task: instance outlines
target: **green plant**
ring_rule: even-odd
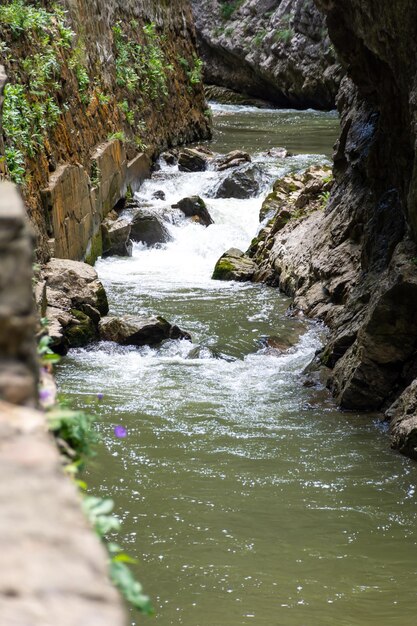
[[[168,93],[167,73],[173,70],[172,65],[167,63],[161,46],[162,38],[157,34],[155,23],[149,23],[143,26],[144,44],[131,40],[124,29],[122,22],[118,22],[113,28],[114,43],[116,51],[115,58],[117,84],[131,92],[140,87],[141,91],[153,100],[160,100],[161,95],[167,97]]]
[[[193,65],[187,74],[191,85],[196,85],[201,83],[202,81],[203,61],[197,56],[193,54]]]
[[[18,64],[15,82],[6,85],[3,118],[3,130],[6,144],[5,155],[10,178],[18,184],[26,184],[25,161],[27,157],[32,158],[43,149],[47,134],[57,123],[62,113],[54,94],[60,90],[61,60],[61,50],[70,48],[75,33],[65,24],[65,13],[58,7],[54,7],[50,10],[27,3],[23,0],[6,0],[0,7],[0,22],[7,38],[27,40],[38,45],[39,51],[27,56]],[[8,47],[3,44],[2,52]],[[8,59],[16,65],[16,60]]]
[[[262,30],[255,35],[253,39],[253,43],[257,46],[260,46],[265,37],[267,33],[265,30]]]
[[[119,140],[123,142],[123,143],[127,141],[127,139],[125,133],[122,131],[117,131],[113,133],[109,135],[108,134],[107,140],[110,141],[115,140]]]
[[[277,30],[274,35],[274,40],[278,42],[282,42],[286,44],[290,43],[295,34],[295,32],[290,26],[289,28],[285,28],[280,30]]]
[[[60,360],[60,356],[54,353],[50,347],[51,339],[48,335],[43,335],[40,339],[37,346],[37,352],[40,363],[43,366],[47,366],[51,364],[57,364]],[[45,326],[45,322],[41,325]]]
[[[226,20],[230,19],[233,14],[242,4],[244,0],[221,0],[222,2],[220,9],[220,14],[223,19]]]
[[[330,197],[330,191],[325,191],[321,193],[319,197],[321,201],[323,208],[326,207]]]
[[[129,104],[127,100],[123,100],[123,101],[118,103],[118,107],[124,114],[126,118],[126,119],[131,126],[133,126],[135,122],[135,116],[134,111],[131,110]]]

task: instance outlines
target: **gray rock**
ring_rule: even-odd
[[[230,152],[221,158],[217,161],[217,167],[218,171],[221,171],[242,165],[247,162],[251,162],[251,158],[249,153],[239,150],[235,150]]]
[[[214,223],[214,222],[209,213],[205,203],[201,197],[197,196],[191,196],[181,200],[176,204],[171,206],[183,212],[185,216],[193,218],[204,226],[208,226]]]
[[[181,330],[178,326],[172,325],[162,317],[153,317],[149,318],[143,317],[126,316],[122,318],[114,317],[109,317],[102,319],[99,325],[100,336],[102,340],[115,342],[124,345],[133,345],[138,346],[158,344],[164,340],[169,339],[180,339],[191,340],[191,336],[186,332]]]
[[[196,24],[199,52],[205,64],[205,82],[232,89],[243,94],[269,101],[278,106],[301,108],[311,107],[328,109],[333,108],[342,73],[329,39],[325,19],[315,6],[314,0],[242,0],[238,2],[221,2],[217,0],[191,0]]]
[[[216,198],[227,198],[245,199],[257,196],[260,190],[260,185],[257,176],[259,174],[259,170],[254,166],[247,168],[234,170],[227,176],[223,180],[216,189],[214,196]]]
[[[405,390],[397,400],[388,410],[385,415],[390,421],[390,431],[391,446],[406,455],[417,460],[417,378]]]
[[[131,225],[126,219],[121,218],[114,221],[108,219],[103,222],[101,226],[102,231],[103,249],[103,257],[112,256],[132,256],[132,243],[130,239]]]
[[[215,280],[233,280],[241,282],[246,281],[250,281],[253,277],[257,267],[254,261],[248,257],[240,250],[235,248],[231,248],[222,255],[216,264],[212,277]]]
[[[203,171],[207,169],[208,161],[207,155],[196,149],[184,148],[180,153],[178,159],[178,167],[180,171],[187,172],[194,172]]]
[[[168,242],[172,239],[166,227],[160,217],[154,213],[141,209],[135,215],[131,224],[131,238],[135,241],[142,242],[149,246]]]
[[[46,286],[45,294],[42,300],[46,299],[46,316],[48,320],[47,332],[51,339],[50,347],[58,354],[65,355],[70,347],[82,347],[98,338],[98,323],[102,315],[106,315],[108,311],[107,297],[103,285],[98,279],[97,272],[89,265],[75,261],[60,259],[52,259],[47,265],[42,268],[41,277]]]

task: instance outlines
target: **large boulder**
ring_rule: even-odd
[[[168,321],[161,317],[145,317],[125,316],[121,318],[117,317],[107,317],[101,320],[99,326],[100,336],[102,340],[115,342],[124,345],[131,345],[138,346],[158,344],[167,339],[182,339],[191,340],[191,336],[187,332],[183,331],[176,325],[171,325]]]
[[[168,242],[172,240],[167,228],[160,217],[157,214],[141,209],[134,216],[131,225],[131,230],[130,235],[132,240],[144,243],[149,246]]]
[[[41,315],[48,320],[47,330],[51,341],[50,346],[56,353],[65,355],[70,347],[82,347],[98,338],[98,324],[101,316],[108,314],[108,305],[107,298],[103,285],[98,279],[97,272],[90,266],[84,263],[65,259],[52,259],[41,271],[36,291],[38,295],[37,300]]]
[[[216,264],[212,277],[215,280],[233,280],[241,282],[245,281],[249,281],[252,279],[257,268],[256,264],[240,250],[235,248],[231,248],[222,255]]]
[[[132,243],[130,239],[131,225],[126,219],[120,218],[121,219],[114,220],[106,219],[101,226],[103,246],[103,257],[112,256],[132,256]]]
[[[201,197],[197,196],[191,196],[181,200],[176,204],[171,206],[183,212],[185,216],[193,218],[201,224],[205,226],[208,226],[214,223],[214,222],[209,213],[205,203]]]
[[[42,269],[42,277],[46,284],[47,301],[48,306],[52,306],[66,310],[75,309],[79,309],[81,305],[87,304],[94,308],[102,315],[106,315],[109,309],[107,298],[103,285],[99,280],[96,270],[88,264],[76,261],[65,259],[51,259]]]
[[[227,198],[246,199],[257,196],[260,192],[259,175],[259,169],[255,166],[251,166],[234,170],[223,179],[217,188],[214,194],[214,198]]]
[[[188,172],[194,172],[203,171],[207,169],[208,163],[208,155],[204,152],[198,149],[184,148],[180,153],[178,159],[178,167],[179,171]]]

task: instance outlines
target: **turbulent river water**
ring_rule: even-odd
[[[214,626],[385,626],[414,624],[417,589],[416,465],[389,450],[386,433],[375,417],[339,413],[325,390],[302,387],[300,375],[321,343],[323,328],[285,315],[290,300],[266,286],[211,281],[215,261],[229,247],[247,248],[258,227],[258,215],[263,196],[249,200],[214,200],[207,197],[219,178],[215,171],[185,175],[166,165],[141,187],[138,200],[160,212],[183,197],[198,194],[205,198],[215,224],[207,228],[184,220],[172,219],[168,227],[174,240],[156,250],[135,244],[132,258],[111,258],[97,262],[97,270],[107,289],[112,314],[159,314],[192,333],[193,341],[170,341],[157,348],[130,348],[104,343],[71,352],[58,369],[58,381],[62,395],[73,405],[96,413],[102,439],[96,459],[88,467],[87,479],[91,492],[112,497],[123,523],[122,544],[139,562],[134,571],[154,601],[157,625]],[[263,171],[263,195],[278,175],[324,161],[330,155],[338,124],[335,114],[288,111],[269,111],[213,105],[215,132],[212,149],[221,153],[241,147],[250,151]],[[262,337],[273,335],[293,343],[293,348],[280,356],[263,347]],[[269,148],[283,145],[296,156],[278,161],[262,153]],[[113,428],[120,424],[128,430],[126,439],[116,439]],[[156,190],[164,190],[167,201],[153,199]],[[132,615],[131,624],[147,622]]]

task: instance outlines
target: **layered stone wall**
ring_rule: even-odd
[[[133,191],[149,172],[150,159],[164,148],[209,136],[210,123],[198,70],[195,35],[189,0],[178,0],[175,4],[162,0],[61,0],[57,3],[50,0],[37,0],[33,6],[47,11],[49,16],[46,26],[14,30],[9,22],[0,23],[0,38],[5,42],[0,57],[5,66],[10,85],[20,90],[14,101],[9,96],[8,117],[3,133],[11,178],[20,184],[37,240],[37,258],[45,262],[51,254],[68,258],[92,261],[101,253],[100,221],[127,193]],[[14,119],[27,115],[32,128],[28,131],[20,121],[18,133],[13,130]],[[72,35],[62,29],[62,25],[73,31]],[[24,157],[24,172],[19,168]],[[36,113],[42,110],[43,120]],[[4,7],[13,1],[5,0]]]

